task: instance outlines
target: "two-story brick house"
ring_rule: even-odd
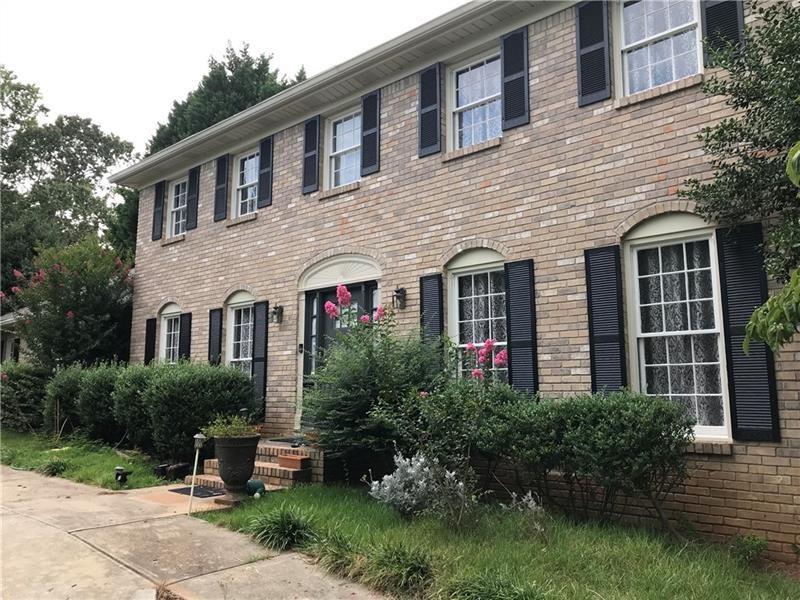
[[[296,431],[302,410],[303,380],[332,330],[348,323],[328,319],[321,308],[339,283],[348,284],[361,311],[393,303],[401,326],[449,336],[460,345],[493,337],[510,350],[509,380],[516,386],[553,396],[624,386],[674,399],[698,419],[692,478],[669,506],[688,515],[700,530],[719,536],[747,530],[768,538],[773,556],[794,561],[792,544],[800,543],[800,381],[796,345],[775,358],[761,345],[746,355],[741,352],[742,328],[753,308],[765,298],[766,284],[757,249],[761,233],[757,225],[726,232],[703,220],[675,193],[686,177],[710,174],[696,133],[729,112],[722,100],[706,97],[698,87],[706,72],[701,38],[738,39],[744,18],[741,3],[670,0],[663,2],[495,2],[467,4],[155,154],[115,175],[111,180],[141,190],[131,357],[135,360],[190,358],[236,365],[251,372],[264,401],[266,428],[275,435]]]

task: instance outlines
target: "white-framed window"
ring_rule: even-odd
[[[233,191],[234,195],[235,215],[240,216],[256,212],[257,205],[260,153],[258,149],[252,149],[237,156],[234,161],[234,167],[235,185]]]
[[[186,178],[173,182],[171,186],[170,199],[169,230],[171,236],[177,236],[186,233],[188,180]]]
[[[181,309],[176,303],[169,303],[162,308],[160,314],[160,331],[159,358],[163,361],[169,363],[176,363],[179,359],[180,329],[180,321]]]
[[[619,14],[622,72],[625,94],[630,95],[691,76],[699,73],[702,67],[702,51],[699,0],[626,0],[619,3]]]
[[[633,305],[629,315],[634,336],[636,385],[645,394],[664,397],[675,402],[696,421],[695,432],[698,438],[730,438],[729,404],[727,391],[719,280],[714,231],[687,235],[668,235],[645,241],[630,243],[628,252],[630,295]]]
[[[361,169],[361,139],[362,123],[360,110],[354,110],[328,120],[327,125],[327,139],[326,144],[328,151],[328,187],[331,189],[359,181]]]
[[[252,371],[252,361],[254,318],[254,309],[252,304],[230,306],[229,312],[229,357],[228,364],[249,375]]]
[[[502,136],[501,93],[501,67],[499,54],[494,53],[478,59],[474,59],[460,66],[450,69],[449,86],[452,92],[447,96],[452,99],[449,129],[452,149],[464,148]]]

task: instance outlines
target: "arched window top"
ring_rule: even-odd
[[[242,304],[253,303],[255,300],[254,296],[249,292],[245,290],[239,290],[229,295],[226,301],[226,305],[230,306],[233,305]]]
[[[177,315],[181,313],[181,309],[179,305],[173,302],[169,302],[163,306],[160,312],[161,316]]]
[[[320,289],[335,286],[339,284],[346,284],[380,279],[381,273],[379,265],[371,258],[363,255],[353,254],[345,254],[331,257],[323,260],[309,267],[300,278],[299,287],[302,290]]]
[[[703,229],[708,229],[710,226],[703,218],[695,214],[684,212],[671,212],[658,215],[645,220],[636,225],[624,235],[624,241],[640,240],[672,234],[679,232],[691,232]]]
[[[487,266],[498,266],[503,264],[504,260],[504,256],[495,250],[488,248],[474,248],[459,253],[446,264],[446,268],[451,271],[456,271],[477,268]]]

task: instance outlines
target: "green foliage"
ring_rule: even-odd
[[[321,444],[333,455],[351,456],[365,451],[383,452],[391,448],[392,431],[384,418],[372,414],[378,406],[398,406],[407,396],[436,387],[441,378],[441,346],[437,343],[423,342],[418,334],[396,336],[394,319],[387,315],[383,320],[368,324],[358,323],[344,333],[337,335],[324,355],[322,364],[312,377],[313,385],[304,396],[304,411],[310,424],[318,431]]]
[[[45,404],[44,414],[45,430],[58,434],[64,427],[67,432],[80,428],[80,420],[77,409],[77,399],[83,384],[85,372],[81,364],[74,364],[68,367],[57,369],[54,376],[46,385]]]
[[[714,63],[723,69],[719,74],[711,73],[704,83],[704,91],[711,96],[723,96],[727,104],[736,110],[736,114],[704,129],[700,136],[715,176],[707,180],[690,179],[681,196],[697,202],[699,212],[708,219],[732,225],[754,220],[767,222],[765,250],[766,267],[769,274],[782,282],[800,263],[800,204],[797,190],[787,178],[785,170],[789,150],[800,137],[800,11],[790,2],[754,3],[750,4],[755,23],[745,27],[744,42],[741,48],[728,47],[712,53]]]
[[[209,61],[209,71],[183,101],[175,101],[165,124],[160,123],[148,146],[148,154],[152,154],[212,125],[282,91],[295,83],[305,79],[305,73],[302,68],[292,82],[280,77],[278,71],[270,68],[272,57],[262,54],[255,57],[250,54],[248,45],[244,44],[239,52],[229,45],[222,60],[211,57]]]
[[[127,433],[127,438],[132,446],[136,447],[149,452],[154,449],[150,414],[145,399],[145,391],[160,369],[168,368],[171,366],[158,364],[146,365],[137,364],[128,366],[120,371],[112,394],[114,419]]]
[[[754,340],[765,342],[774,352],[778,352],[783,345],[789,342],[794,335],[800,328],[800,267],[792,273],[789,280],[781,290],[769,298],[765,304],[756,309],[746,327],[746,337],[743,345],[745,352],[749,352],[750,343]]]
[[[350,537],[331,527],[324,535],[319,536],[310,548],[312,555],[316,557],[317,564],[330,573],[343,577],[356,578],[360,577],[360,567],[362,563],[357,549]]]
[[[369,549],[365,557],[361,581],[376,589],[390,592],[417,596],[421,595],[432,585],[434,577],[433,558],[430,553],[420,547],[412,546],[402,542],[379,542]]]
[[[18,331],[28,346],[28,351],[35,362],[47,368],[79,362],[90,364],[100,360],[126,359],[128,354],[131,316],[132,284],[128,266],[111,252],[105,249],[97,237],[91,237],[65,248],[50,248],[41,250],[34,262],[34,270],[28,277],[17,275],[11,305],[17,309],[25,309],[24,318],[18,321]]]
[[[118,443],[123,436],[124,432],[114,417],[114,404],[113,395],[117,378],[124,368],[115,363],[102,363],[84,370],[76,404],[76,409],[83,432],[93,439],[114,443]]]
[[[117,186],[116,192],[122,197],[122,201],[113,207],[106,234],[107,239],[120,257],[127,261],[133,262],[135,253],[138,223],[139,191]]]
[[[250,522],[248,530],[256,541],[274,550],[281,551],[296,548],[304,548],[313,543],[316,537],[314,530],[313,516],[307,512],[281,505],[278,509],[253,517]]]
[[[247,419],[239,415],[218,415],[211,423],[202,429],[203,434],[210,438],[225,438],[248,437],[258,434],[256,428],[249,423]]]
[[[789,151],[787,157],[786,172],[790,180],[796,187],[800,187],[800,142],[797,142]]]
[[[519,583],[505,573],[484,571],[467,575],[449,582],[442,595],[449,600],[542,600],[547,597],[538,590],[536,586],[527,582]]]
[[[753,565],[759,561],[762,557],[767,548],[768,542],[764,539],[754,535],[736,535],[730,540],[729,549],[734,558],[743,564],[748,565]]]
[[[54,456],[49,459],[37,468],[37,472],[46,476],[53,477],[60,476],[68,469],[69,465],[62,457]]]
[[[0,370],[0,422],[5,427],[20,431],[33,431],[39,429],[44,423],[45,388],[50,374],[48,370],[31,364],[8,361],[3,363]]]
[[[175,459],[189,459],[193,451],[193,436],[217,415],[236,414],[242,407],[250,411],[255,409],[252,382],[249,376],[234,368],[220,367],[202,363],[183,362],[159,368],[142,395],[150,415],[154,446],[159,456]]]

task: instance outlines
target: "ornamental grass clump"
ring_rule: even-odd
[[[362,573],[364,558],[359,552],[351,538],[337,530],[330,529],[323,535],[319,536],[310,549],[312,555],[316,557],[316,562],[328,572],[343,577],[358,579]]]
[[[547,597],[539,590],[535,583],[527,582],[519,582],[506,573],[490,571],[482,571],[477,573],[472,573],[456,578],[448,583],[442,592],[441,597],[450,600],[542,600]]]
[[[434,580],[434,560],[432,554],[421,548],[408,545],[404,542],[394,541],[383,541],[372,546],[366,554],[362,573],[360,580],[365,584],[378,590],[418,597],[423,595],[431,586]]]
[[[310,546],[316,539],[312,514],[299,509],[282,504],[279,508],[253,517],[248,524],[247,530],[257,542],[264,545],[273,550],[282,551],[295,548],[300,549]]]

